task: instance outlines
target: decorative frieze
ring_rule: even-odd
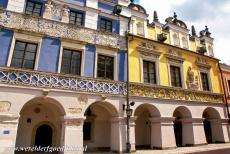
[[[169,49],[167,53],[165,54],[168,59],[168,60],[173,61],[174,61],[178,62],[183,63],[185,59],[183,58],[181,52],[177,51],[178,50]]]
[[[28,15],[2,10],[0,12],[0,27],[2,26],[6,28],[24,31],[28,32],[37,33],[43,35],[55,37],[57,38],[68,39],[86,43],[99,45],[118,49],[123,50],[127,50],[126,40],[125,37],[123,37],[117,34],[112,34],[100,31],[77,26],[57,21],[49,20],[43,18],[37,17],[33,17]],[[63,10],[59,11],[62,12]]]
[[[154,56],[152,57],[160,58],[158,57],[162,54],[161,53],[159,50],[153,43],[149,42],[143,42],[137,47],[139,51],[141,54],[141,55],[146,56],[150,56],[148,57]]]
[[[0,112],[9,112],[11,105],[11,103],[7,101],[0,101]]]
[[[73,114],[80,114],[82,112],[82,108],[68,108],[68,113]]]
[[[198,57],[200,58],[197,58],[196,62],[197,66],[203,68],[208,69],[212,68],[211,67],[208,63],[206,59],[204,58]]]
[[[141,97],[159,98],[162,99],[178,100],[191,101],[200,102],[219,103],[224,103],[223,98],[223,94],[215,94],[210,92],[196,91],[182,89],[165,87],[161,86],[153,86],[141,84],[131,83],[130,86],[130,95]]]

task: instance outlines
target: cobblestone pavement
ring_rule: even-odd
[[[169,150],[136,150],[138,151],[132,154],[186,154],[200,152],[213,150],[222,149],[229,149],[230,147],[230,143],[226,144],[211,144],[202,146],[192,147],[185,147]],[[86,153],[89,154],[113,154],[110,152],[101,152],[99,153]],[[217,153],[220,154],[222,153]]]

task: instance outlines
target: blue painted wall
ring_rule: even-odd
[[[101,18],[102,18],[112,21],[112,32],[115,33],[119,34],[120,30],[120,22],[119,21],[108,18],[109,17],[98,16],[97,29],[100,30],[100,24]]]
[[[0,8],[7,8],[8,0],[0,0]]]
[[[127,52],[125,51],[120,51],[118,52],[117,61],[117,70],[118,80],[121,81],[127,81]]]
[[[53,72],[57,72],[58,68],[59,56],[61,43],[60,40],[52,38],[44,37],[46,38],[43,38],[41,46],[39,58],[38,69],[40,71]]]
[[[0,66],[6,66],[7,64],[8,57],[10,49],[13,36],[13,31],[4,29],[1,29],[0,32]]]
[[[103,3],[99,2],[98,5],[98,9],[104,12],[111,13],[113,12],[114,7],[110,5]]]
[[[84,71],[85,77],[94,77],[95,60],[96,49],[97,48],[93,45],[86,45],[85,48],[85,58]]]

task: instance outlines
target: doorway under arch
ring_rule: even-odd
[[[113,129],[111,125],[111,119],[118,116],[118,112],[114,106],[108,102],[96,102],[92,104],[86,109],[85,114],[84,114],[86,118],[83,125],[83,144],[88,146],[87,147],[87,152],[107,152],[112,150],[113,143],[113,137],[111,137],[113,134]]]
[[[221,121],[220,115],[218,111],[216,109],[209,107],[204,110],[202,117],[204,118],[204,122],[203,122],[205,134],[206,140],[208,144],[222,142],[224,142],[224,138]]]
[[[39,147],[39,146],[43,147],[52,146],[53,131],[51,127],[49,125],[45,124],[44,124],[40,126],[36,129],[35,138],[35,146]]]
[[[176,145],[177,147],[188,146],[193,145],[194,141],[193,133],[192,120],[191,122],[192,117],[191,113],[188,108],[184,107],[185,106],[180,106],[174,110],[173,117],[175,117],[174,124],[174,130]]]
[[[159,110],[154,106],[150,104],[143,104],[139,106],[135,109],[134,116],[137,118],[135,122],[135,139],[136,149],[145,149],[160,148],[161,146],[161,131],[160,124],[156,123],[153,125],[151,121],[152,119],[161,117]]]

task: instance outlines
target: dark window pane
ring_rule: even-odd
[[[144,61],[143,62],[143,67],[144,77],[144,81],[145,83],[149,83],[156,84],[156,71],[155,64],[154,62]]]
[[[181,78],[180,67],[172,66],[170,66],[170,70],[171,80],[171,85],[175,87],[182,87]]]
[[[230,80],[228,80],[228,84],[229,94],[230,92]]]
[[[83,25],[83,19],[84,21],[83,14],[82,12],[71,11],[70,14],[70,23],[72,24],[79,25],[79,26]]]
[[[97,72],[97,76],[101,78],[109,79],[113,80],[114,76],[114,59],[115,58],[102,55],[99,55],[98,58]]]
[[[209,85],[208,74],[206,73],[201,73],[202,86],[204,91],[210,91]]]
[[[64,49],[63,52],[62,63],[61,72],[67,74],[80,75],[81,73],[81,52],[79,51],[68,50]]]
[[[42,3],[36,1],[28,0],[27,1],[25,12],[27,14],[37,16],[41,16],[42,4]]]
[[[112,32],[112,21],[105,19],[102,18],[100,22],[100,29],[103,31]]]

